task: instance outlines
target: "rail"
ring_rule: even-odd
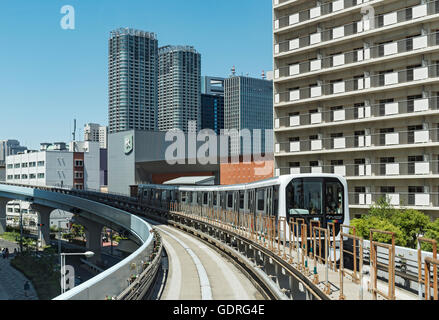
[[[154,230],[154,247],[153,251],[149,257],[147,257],[147,261],[141,261],[141,266],[137,266],[134,264],[131,266],[132,272],[129,279],[127,279],[129,285],[121,294],[117,296],[116,300],[138,300],[142,299],[153,284],[160,266],[162,257],[163,245],[160,235]],[[141,268],[143,273],[137,274],[136,269]]]

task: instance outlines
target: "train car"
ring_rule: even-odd
[[[308,224],[312,221],[320,221],[321,227],[326,228],[328,222],[334,222],[336,226],[336,236],[340,232],[340,224],[349,224],[348,190],[346,180],[342,176],[331,174],[301,174],[297,175],[286,175],[251,183],[223,186],[176,186],[147,184],[139,185],[138,194],[140,203],[165,206],[172,202],[176,202],[187,205],[221,209],[228,211],[258,215],[275,216],[276,220],[283,216],[288,222],[290,218],[302,218]]]

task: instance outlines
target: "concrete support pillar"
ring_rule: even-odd
[[[42,227],[38,226],[38,232],[39,230],[38,238],[40,243],[40,247],[44,248],[46,246],[50,244],[50,213],[56,209],[36,204],[32,204],[31,206],[34,211],[38,214],[38,224],[42,224]]]
[[[0,198],[0,234],[3,234],[6,230],[6,213],[7,209],[6,206],[10,199],[4,198]]]
[[[98,223],[78,216],[75,216],[74,220],[83,226],[85,230],[85,234],[87,241],[86,247],[88,251],[94,252],[94,256],[88,259],[92,264],[97,264],[102,261],[101,256],[101,241],[102,243],[101,234],[104,225]]]

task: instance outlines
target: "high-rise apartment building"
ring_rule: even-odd
[[[84,126],[84,141],[90,141],[99,142],[101,150],[102,149],[107,149],[108,141],[107,143],[108,137],[108,127],[93,123],[89,123]]]
[[[225,79],[224,122],[224,129],[230,130],[233,129],[239,130],[248,129],[252,134],[254,129],[261,129],[261,144],[253,146],[252,151],[249,144],[242,144],[232,138],[231,149],[231,154],[250,154],[255,152],[255,146],[263,153],[265,152],[265,143],[267,142],[267,147],[271,152],[272,146],[270,142],[265,140],[265,129],[273,129],[273,82],[268,80],[239,76],[234,76]]]
[[[420,209],[433,217],[439,216],[439,112],[438,108],[439,82],[439,2],[419,0],[398,1],[392,0],[340,0],[325,2],[310,0],[273,0],[274,30],[274,106],[275,142],[275,174],[306,173],[335,173],[345,176],[348,182],[350,210],[352,217],[366,213],[369,206],[385,196],[393,206]]]
[[[110,133],[114,133],[131,129],[146,130],[156,130],[157,126],[157,108],[158,104],[157,91],[158,61],[158,41],[155,34],[147,32],[126,28],[116,30],[111,32],[109,43],[109,129]]]
[[[159,48],[159,69],[158,92],[158,126],[159,130],[164,131],[172,129],[180,129],[187,133],[189,121],[196,121],[197,125],[197,132],[201,127],[201,56],[193,47],[187,46],[167,46]]]

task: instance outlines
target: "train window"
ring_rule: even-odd
[[[251,210],[251,192],[249,189],[247,192],[247,209],[250,210]]]
[[[240,209],[244,209],[244,191],[240,191],[239,196],[239,207]]]
[[[167,198],[167,191],[162,191],[161,198],[162,201],[165,201]]]
[[[181,202],[186,202],[186,192],[181,192]]]
[[[205,192],[203,194],[203,204],[206,205],[208,204],[208,194],[209,193]]]
[[[344,210],[343,195],[343,187],[340,182],[332,181],[327,181],[325,185],[326,185],[326,214],[331,215],[336,215],[343,214]]]
[[[197,196],[197,192],[193,192],[193,199],[192,199],[194,204],[197,204],[197,199],[198,201]]]
[[[233,194],[231,193],[227,193],[227,207],[229,208],[233,208]]]
[[[217,200],[218,194],[215,192],[213,192],[213,206],[217,206]]]
[[[323,179],[295,179],[286,187],[287,209],[289,214],[322,214],[323,190]]]
[[[265,191],[264,189],[261,189],[257,191],[257,210],[260,211],[264,211],[265,201],[264,197]]]

